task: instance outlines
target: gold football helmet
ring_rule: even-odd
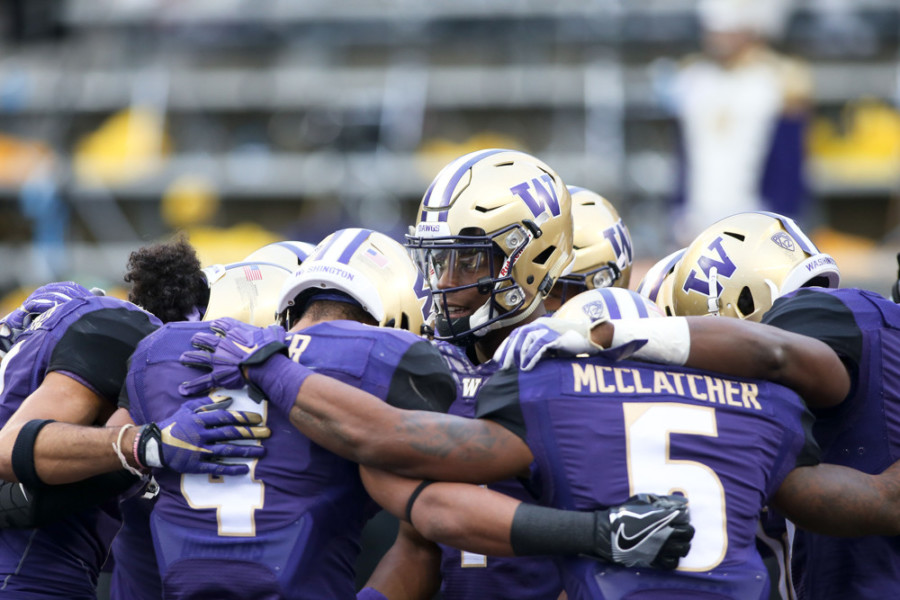
[[[631,290],[620,288],[598,288],[581,293],[562,305],[552,318],[590,323],[594,322],[605,313],[612,320],[631,318],[656,318],[665,316],[660,308],[647,298]]]
[[[292,270],[283,266],[266,262],[240,262],[227,265],[215,264],[201,270],[208,281],[210,294],[203,320],[208,321],[223,317],[230,317],[257,326],[267,326],[275,323],[275,312],[280,289]]]
[[[300,317],[305,307],[317,293],[337,300],[336,292],[348,296],[357,303],[382,326],[403,329],[420,335],[426,317],[431,311],[431,299],[422,276],[416,269],[404,247],[386,235],[367,229],[351,228],[336,231],[318,244],[300,268],[287,279],[282,287],[277,308],[279,321],[288,328]]]
[[[242,262],[261,262],[272,263],[287,268],[292,272],[296,270],[309,255],[315,247],[314,245],[306,242],[296,241],[279,241],[264,246],[256,250],[247,256]]]
[[[679,261],[687,249],[680,249],[668,255],[653,265],[638,284],[637,293],[653,302],[668,316],[675,316],[672,298],[672,292],[674,277],[674,272]]]
[[[573,227],[570,195],[558,173],[538,159],[520,151],[489,149],[468,153],[445,166],[430,185],[421,202],[417,225],[407,238],[407,244],[418,268],[425,276],[434,300],[435,337],[462,345],[471,343],[491,330],[515,324],[532,314],[560,276],[569,269],[574,258],[572,248]],[[451,318],[447,294],[476,287],[485,298],[484,304],[473,313],[462,318]],[[460,264],[471,271],[488,273],[476,281],[452,287],[442,286],[441,279],[451,266]]]
[[[561,276],[550,294],[561,304],[577,294],[590,289],[613,287],[627,288],[630,282],[633,259],[633,248],[630,234],[615,208],[607,199],[588,189],[574,186],[567,186],[572,199],[574,260],[571,273]]]
[[[759,321],[777,297],[802,287],[816,286],[838,288],[840,277],[837,265],[832,257],[819,251],[793,220],[771,212],[744,212],[722,219],[704,231],[690,244],[675,271],[672,294],[675,314],[682,316],[711,314]]]

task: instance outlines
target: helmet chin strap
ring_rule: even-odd
[[[709,272],[708,281],[707,312],[712,315],[719,316],[719,309],[718,286],[717,279],[718,271],[716,267],[712,267]]]

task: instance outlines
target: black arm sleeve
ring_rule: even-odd
[[[412,344],[401,358],[393,374],[387,396],[387,402],[398,409],[423,410],[446,413],[456,396],[456,384],[446,364],[438,351],[428,342],[423,341]]]
[[[19,483],[14,482],[0,481],[0,529],[13,529],[42,527],[97,505],[123,493],[140,480],[138,477],[122,470],[117,472],[99,475],[82,481],[64,485],[42,486],[38,489],[30,489]]]
[[[522,439],[527,441],[525,424],[519,401],[519,370],[514,368],[499,371],[493,375],[478,393],[477,402],[476,417],[491,420],[506,428]]]
[[[70,325],[54,348],[47,371],[67,371],[81,378],[112,404],[116,404],[127,372],[127,361],[140,340],[157,328],[145,312],[122,308],[104,308],[86,314]]]

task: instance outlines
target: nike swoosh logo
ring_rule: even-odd
[[[628,551],[641,544],[644,540],[652,535],[657,531],[667,525],[678,516],[678,512],[673,512],[665,519],[658,521],[654,520],[636,531],[633,531],[634,527],[638,527],[649,517],[654,517],[663,512],[662,510],[658,510],[638,515],[631,513],[625,513],[631,515],[632,519],[620,524],[615,533],[614,544],[623,551]],[[627,527],[632,524],[631,528]]]
[[[234,345],[243,351],[249,354],[255,351],[258,347],[258,345],[255,345],[251,347],[248,347],[236,342],[233,342]]]
[[[182,440],[171,434],[171,430],[176,424],[172,423],[165,428],[161,433],[161,438],[166,445],[202,453],[211,453],[211,450],[199,447]]]

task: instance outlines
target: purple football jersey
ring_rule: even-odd
[[[133,495],[120,500],[120,509],[122,517],[122,526],[112,543],[111,552],[113,567],[110,582],[110,600],[157,600],[163,597],[161,581],[154,551],[149,520],[155,498],[144,498],[140,495],[144,487],[142,483],[139,489],[133,490]]]
[[[815,443],[806,434],[812,418],[793,391],[767,382],[723,378],[684,368],[654,366],[627,361],[612,363],[600,357],[590,359],[545,360],[532,372],[500,371],[484,386],[479,399],[479,417],[493,419],[522,436],[535,456],[532,481],[542,503],[561,509],[594,510],[619,504],[635,493],[681,493],[689,497],[692,522],[696,529],[690,553],[682,559],[677,571],[636,570],[585,559],[560,558],[567,592],[571,600],[639,597],[644,599],[705,598],[760,600],[768,597],[769,585],[765,566],[754,545],[759,513],[794,466],[817,463]]]
[[[138,341],[158,326],[160,321],[131,304],[114,298],[91,296],[70,301],[42,314],[18,340],[0,366],[2,389],[0,393],[0,425],[5,424],[27,396],[38,388],[49,371],[63,373],[88,387],[109,402],[109,410],[115,409],[119,389],[124,381],[128,358]],[[107,556],[111,542],[121,523],[117,502],[113,500],[38,529],[22,530],[0,530],[0,592],[20,599],[54,598],[95,599],[98,573]]]
[[[872,292],[856,289],[815,289],[802,289],[777,301],[763,319],[765,323],[820,339],[834,349],[848,367],[852,380],[851,394],[838,408],[817,412],[813,435],[822,448],[822,462],[844,465],[869,473],[879,473],[900,458],[900,306]],[[808,533],[797,530],[794,541],[792,567],[798,598],[836,600],[850,598],[865,600],[894,597],[900,589],[900,537],[870,536],[855,538],[841,538]]]
[[[443,600],[482,599],[509,599],[555,600],[562,590],[563,585],[558,568],[552,559],[545,557],[495,557],[466,552],[441,544],[441,593]],[[457,396],[448,413],[474,419],[476,410],[476,397],[482,386],[496,371],[499,365],[493,361],[475,364],[469,359],[464,348],[445,342],[434,342],[441,352],[456,380]],[[518,480],[507,480],[489,484],[489,488],[525,502],[535,503],[535,499]]]
[[[251,467],[247,476],[215,477],[159,471],[155,474],[162,489],[151,517],[155,547],[166,594],[184,598],[216,598],[273,597],[297,599],[355,598],[353,564],[359,552],[359,535],[364,524],[378,509],[365,491],[358,474],[358,466],[310,442],[278,411],[269,410],[268,403],[252,400],[246,390],[218,390],[212,393],[233,397],[232,409],[261,413],[271,431],[265,458],[245,461]],[[287,337],[292,359],[395,404],[426,409],[433,407],[424,400],[418,404],[407,386],[412,378],[424,388],[444,382],[445,407],[456,390],[439,355],[428,343],[411,334],[340,321],[319,324]],[[137,423],[158,420],[172,414],[185,399],[177,392],[178,384],[199,374],[179,363],[179,355],[190,348],[193,334],[208,327],[206,323],[173,323],[148,337],[135,352],[127,380],[127,394],[131,412]]]

